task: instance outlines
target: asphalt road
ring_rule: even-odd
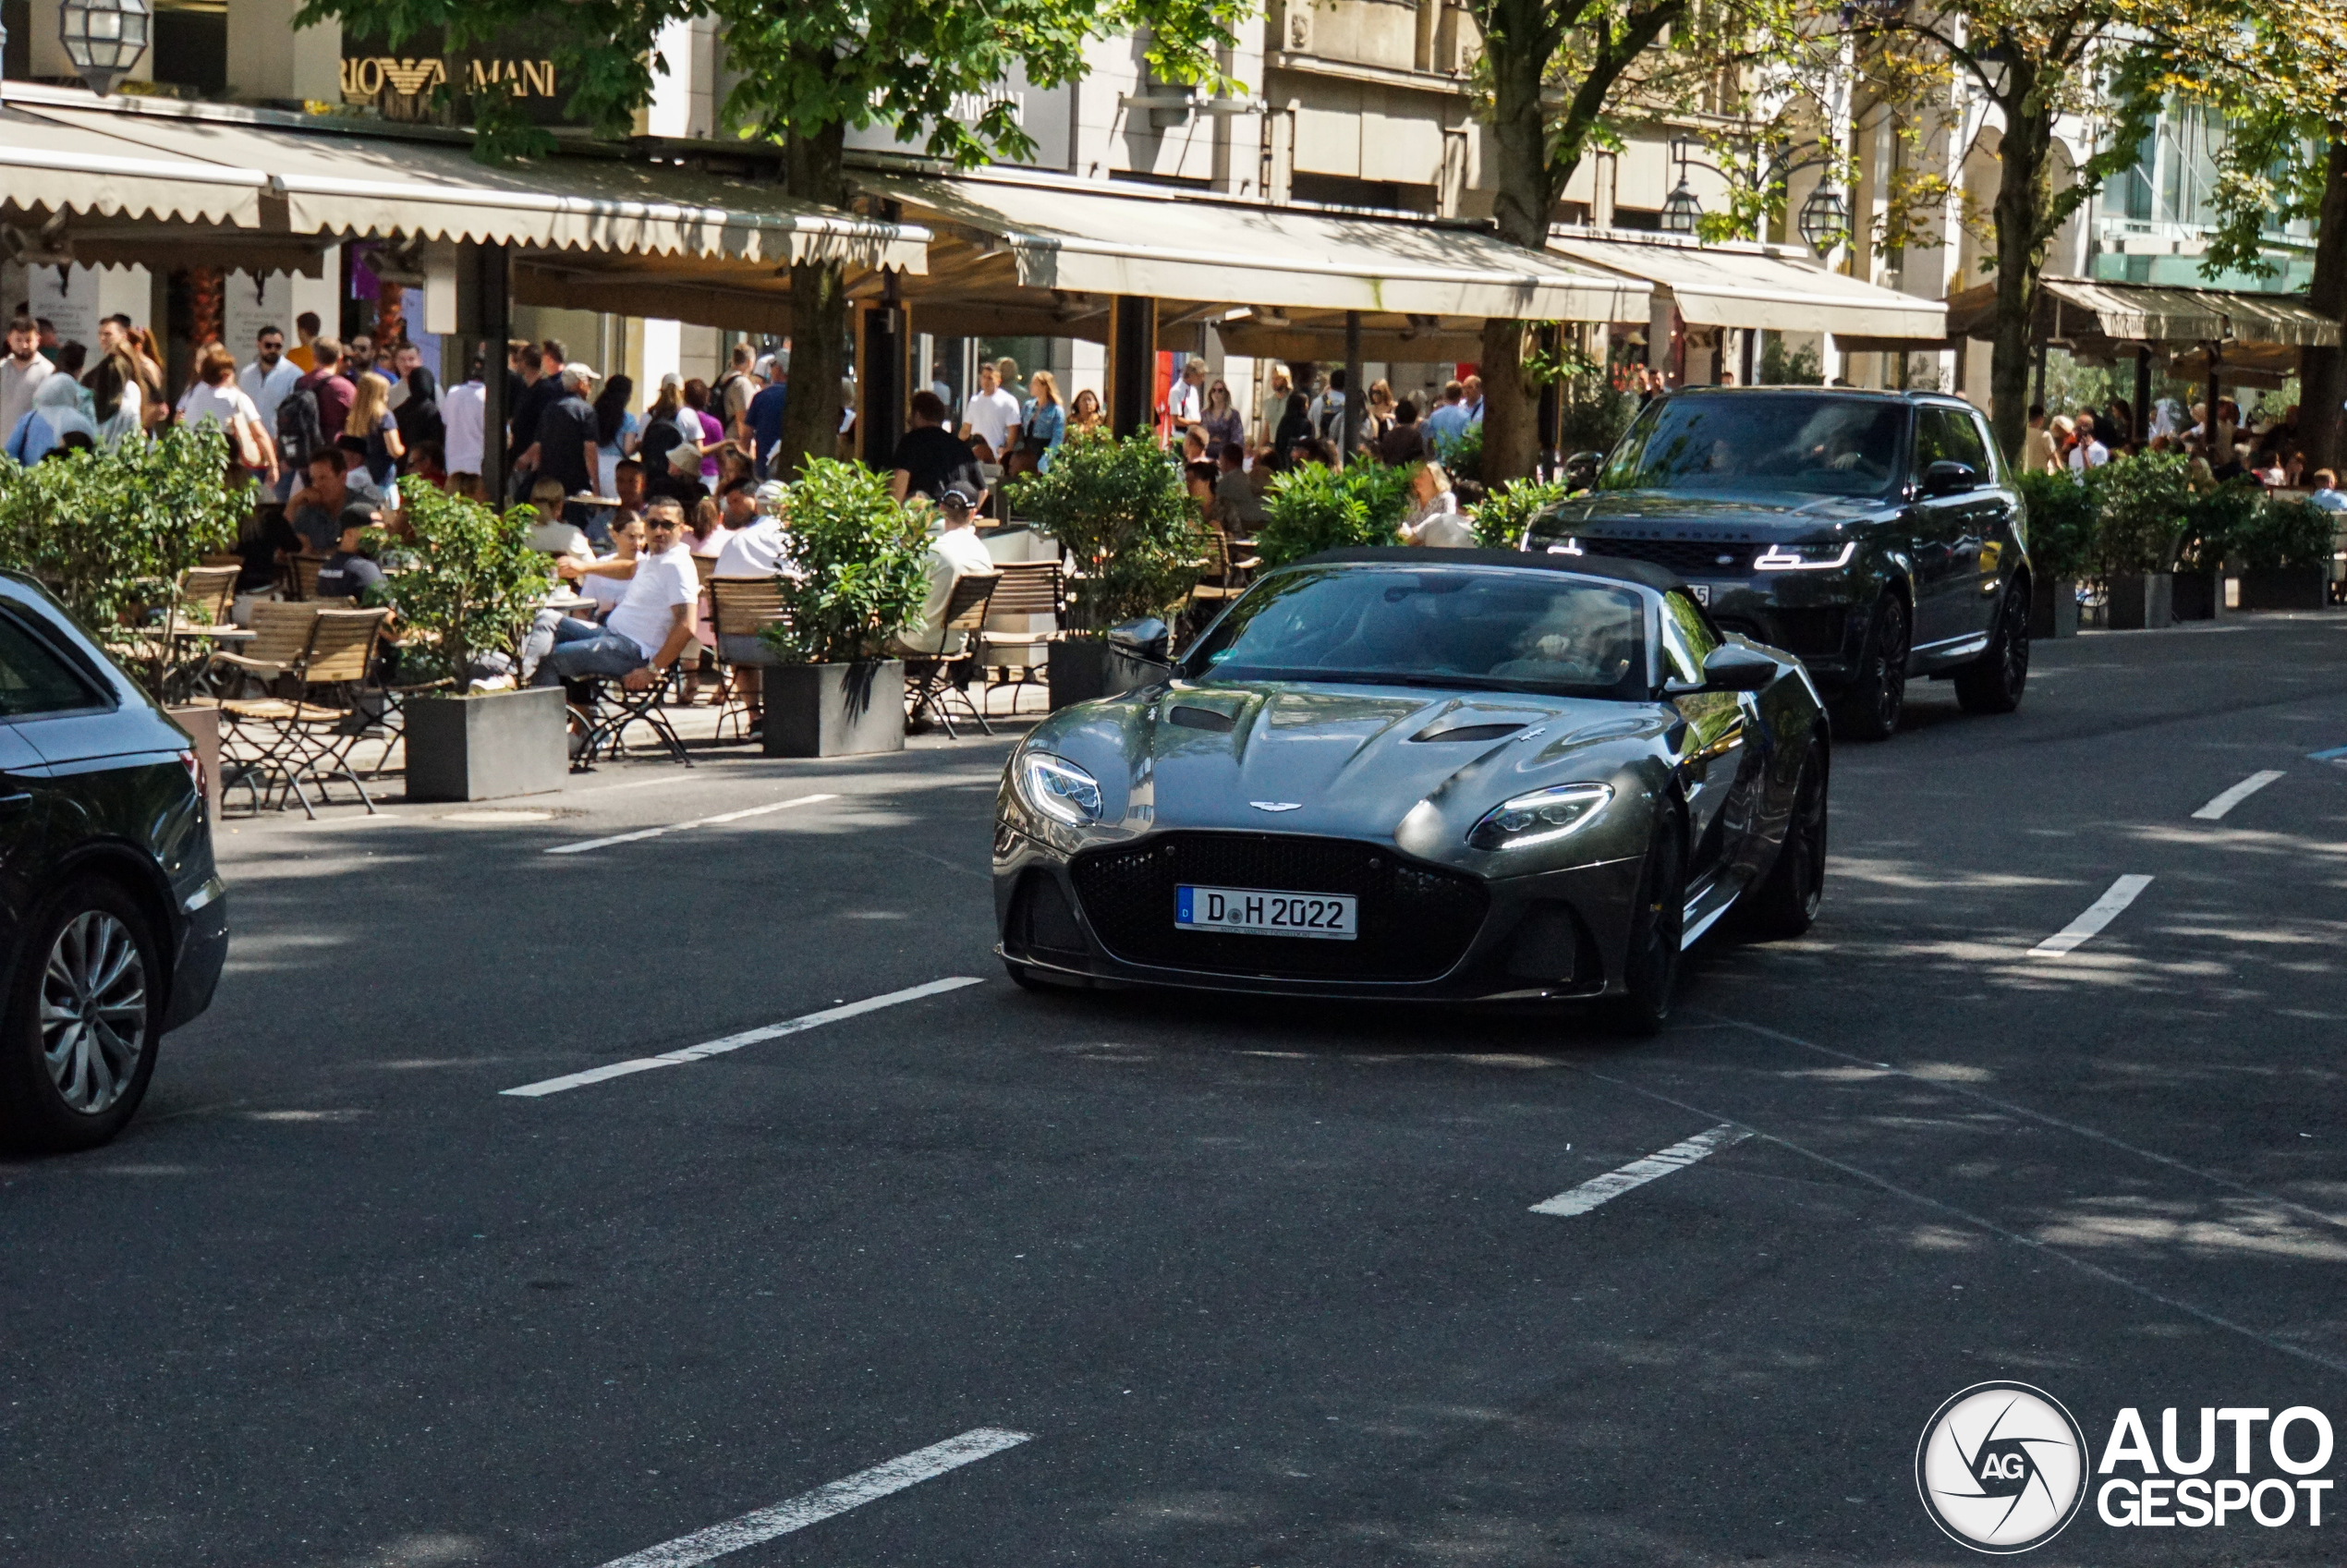
[[[215,1009],[169,1041],[140,1120],[99,1153],[0,1166],[0,1564],[602,1565],[795,1499],[737,1534],[638,1560],[679,1564],[744,1538],[727,1566],[1933,1563],[1970,1559],[1926,1517],[1913,1475],[1918,1433],[1944,1398],[1983,1380],[2023,1380],[2063,1401],[2097,1458],[2121,1407],[2183,1407],[2189,1450],[2197,1407],[2319,1407],[2347,1424],[2346,768],[2309,755],[2347,744],[2347,616],[2304,616],[2041,645],[2027,704],[2010,719],[1964,718],[1946,686],[1917,686],[1901,737],[1837,754],[1826,911],[1803,942],[1699,948],[1676,1027],[1646,1043],[1597,1038],[1578,1020],[1020,992],[992,961],[985,837],[1003,740],[929,744],[888,760],[609,768],[518,818],[396,806],[370,822],[237,821],[222,836],[237,937]],[[2338,1562],[2347,1518],[2152,1530],[2104,1525],[2092,1503],[2035,1562]],[[687,1048],[954,976],[979,982],[548,1094],[501,1091]],[[1575,1214],[1531,1206],[1722,1126],[1717,1150]],[[2068,954],[2031,955],[2128,875],[2152,881]],[[781,808],[564,855],[548,849],[765,806]],[[2192,813],[2261,771],[2282,774],[2211,821]],[[968,1449],[865,1473],[982,1429]],[[2256,1429],[2249,1480],[2280,1477]]]

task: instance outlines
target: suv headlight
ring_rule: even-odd
[[[1102,796],[1097,780],[1086,771],[1067,760],[1047,752],[1034,751],[1022,754],[1016,765],[1015,779],[1021,797],[1034,809],[1062,822],[1076,825],[1100,820],[1103,814]]]
[[[1516,849],[1548,843],[1567,836],[1590,821],[1615,795],[1611,784],[1584,783],[1553,786],[1513,797],[1488,812],[1467,836],[1472,847],[1494,851]]]
[[[1794,544],[1772,544],[1753,561],[1753,569],[1759,572],[1834,570],[1846,566],[1854,557],[1856,546],[1855,541],[1827,541]]]

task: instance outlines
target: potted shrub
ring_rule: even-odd
[[[2179,621],[2217,619],[2224,610],[2224,580],[2227,559],[2259,510],[2263,492],[2251,480],[2234,480],[2188,504],[2178,555],[2173,592],[2175,618]]]
[[[2030,472],[2018,475],[2016,484],[2024,497],[2026,516],[2025,541],[2031,571],[2030,637],[2040,639],[2076,636],[2078,628],[2077,581],[2090,570],[2097,532],[2096,500],[2088,489],[2066,473]]]
[[[529,535],[537,515],[525,505],[499,514],[480,503],[420,483],[403,486],[404,517],[410,537],[396,547],[397,568],[368,601],[396,612],[402,681],[409,686],[446,680],[447,695],[411,694],[401,701],[407,798],[419,800],[475,800],[560,789],[568,769],[567,717],[561,687],[474,690],[480,676],[520,671],[521,647],[554,579],[550,557],[529,547]]]
[[[2147,629],[2171,625],[2173,569],[2187,515],[2194,499],[2187,481],[2185,458],[2180,454],[2146,454],[2105,465],[2089,475],[2088,489],[2097,504],[2096,564],[2105,590],[2110,629]]]
[[[134,677],[158,696],[163,665],[176,651],[162,645],[158,634],[167,606],[160,602],[188,568],[234,545],[252,504],[247,483],[229,483],[227,438],[217,427],[167,427],[148,442],[125,441],[115,451],[87,450],[59,453],[28,468],[0,456],[0,564],[39,578]],[[189,735],[212,781],[220,777],[218,713],[210,707],[166,710]]]
[[[2302,498],[2284,501],[2268,500],[2243,524],[2233,538],[2233,553],[2240,568],[2239,607],[2244,610],[2318,609],[2327,607],[2338,517]]]
[[[1143,432],[1121,439],[1101,437],[1064,444],[1049,470],[1016,482],[1010,496],[1020,514],[1073,556],[1079,578],[1070,583],[1065,630],[1052,647],[1048,667],[1052,708],[1131,689],[1162,675],[1161,668],[1112,649],[1104,635],[1109,626],[1152,616],[1171,620],[1206,567],[1215,542],[1185,486],[1179,465]]]
[[[1399,544],[1399,527],[1408,509],[1408,481],[1413,469],[1357,461],[1338,471],[1310,464],[1295,468],[1276,478],[1264,499],[1266,521],[1257,529],[1258,552],[1266,567],[1284,565],[1329,549]]]
[[[1567,500],[1573,492],[1573,485],[1564,478],[1543,480],[1523,479],[1504,485],[1468,510],[1468,518],[1483,546],[1496,549],[1521,549],[1532,523],[1543,513]]]
[[[926,529],[890,496],[885,477],[853,462],[810,457],[789,491],[788,512],[793,575],[780,577],[783,614],[760,634],[783,662],[763,671],[764,754],[778,757],[828,757],[904,749],[904,662],[886,655],[887,638],[919,614],[928,593]]]

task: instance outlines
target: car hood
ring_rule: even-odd
[[[1599,492],[1573,500],[1549,514],[1536,532],[1542,538],[1569,533],[1577,529],[1605,529],[1611,525],[1684,525],[1694,531],[1712,528],[1733,530],[1736,538],[1794,538],[1839,524],[1857,523],[1895,514],[1899,507],[1879,499],[1759,492],[1638,491]]]
[[[1491,807],[1521,791],[1580,778],[1608,779],[1620,763],[1608,750],[1648,751],[1680,722],[1674,710],[1651,704],[1555,697],[1271,682],[1192,685],[1178,681],[1057,715],[1036,732],[1032,745],[1068,756],[1100,778],[1108,819],[1135,833],[1180,828],[1271,831],[1390,839],[1422,800],[1461,833]],[[1450,740],[1418,737],[1482,731]]]

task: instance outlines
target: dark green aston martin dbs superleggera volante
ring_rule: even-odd
[[[1053,713],[1011,756],[1000,790],[993,859],[1003,959],[1022,984],[1135,984],[1312,996],[1509,1002],[1605,998],[1631,1028],[1654,1028],[1667,1014],[1681,952],[1729,914],[1757,935],[1798,934],[1813,918],[1823,885],[1830,739],[1817,695],[1797,660],[1720,631],[1675,576],[1645,563],[1499,552],[1381,549],[1330,553],[1264,576],[1151,685]]]

